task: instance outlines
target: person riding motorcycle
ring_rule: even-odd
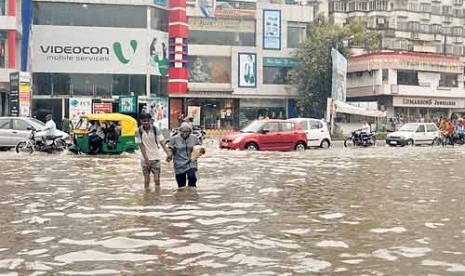
[[[45,126],[41,131],[37,132],[36,137],[41,137],[42,142],[46,145],[50,145],[52,143],[55,136],[56,130],[56,125],[54,121],[53,122],[53,118],[52,114],[47,114],[46,117],[46,122]]]

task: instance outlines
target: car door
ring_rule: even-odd
[[[435,138],[439,136],[439,131],[436,125],[432,124],[427,124],[426,126],[426,130],[427,134],[426,135],[429,143],[432,143]]]
[[[22,119],[13,119],[12,122],[12,127],[11,138],[14,145],[18,144],[21,141],[23,141],[27,139],[28,135],[31,131],[27,129],[32,126],[24,120]]]
[[[12,130],[11,123],[11,119],[9,118],[0,118],[0,147],[8,147],[13,146],[11,140],[11,134]]]
[[[262,129],[262,133],[259,136],[260,149],[265,150],[281,150],[283,146],[282,145],[282,133],[280,133],[280,126],[278,122],[269,122],[264,125]]]
[[[310,127],[309,120],[303,119],[301,120],[295,120],[291,121],[294,122],[298,123],[305,132],[307,137],[307,147],[310,147],[310,137],[311,139],[310,131]]]
[[[419,124],[416,131],[414,135],[415,144],[424,144],[428,142],[428,140],[426,134],[426,129],[425,124]]]
[[[309,125],[309,137],[310,135],[308,142],[310,147],[319,147],[321,142],[322,137],[324,130],[323,131],[323,126],[319,120],[310,120],[308,121]]]
[[[295,131],[295,123],[293,122],[282,122],[280,123],[281,127],[282,141],[281,139],[283,150],[293,150],[297,141],[296,142],[295,136],[296,138]]]

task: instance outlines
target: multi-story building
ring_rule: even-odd
[[[449,116],[454,113],[460,115],[465,113],[464,67],[459,57],[420,53],[392,52],[383,52],[363,55],[352,57],[348,62],[347,92],[350,96],[349,101],[366,102],[377,102],[380,109],[387,111],[387,117],[392,118],[398,115],[406,121],[433,120],[442,115]]]
[[[336,23],[343,23],[355,17],[363,17],[368,19],[368,28],[376,31],[382,36],[382,48],[386,50],[426,52],[451,55],[461,56],[465,54],[464,35],[464,22],[465,24],[464,4],[464,0],[435,0],[429,1],[407,0],[330,0],[330,12],[332,20]]]
[[[9,83],[9,78],[10,72],[18,71],[20,66],[21,32],[21,1],[17,0],[0,0],[0,115],[8,115]]]

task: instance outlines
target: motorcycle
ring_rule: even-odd
[[[35,151],[52,153],[58,151],[65,151],[67,144],[62,138],[62,136],[54,136],[51,140],[47,140],[45,144],[42,140],[42,137],[36,137],[37,130],[34,128],[27,128],[31,131],[26,141],[21,141],[17,144],[15,149],[17,153],[24,152],[31,154]],[[51,141],[51,143],[47,144],[48,141]]]
[[[198,138],[201,144],[203,142],[203,138],[206,136],[206,132],[204,130],[201,126],[194,126],[191,134]],[[179,128],[173,128],[170,133],[170,139],[179,135]]]
[[[357,129],[359,130],[352,131],[350,135],[345,139],[344,143],[344,147],[353,147],[357,146],[362,147],[375,146],[376,144],[376,140],[375,133],[369,133],[361,129]]]

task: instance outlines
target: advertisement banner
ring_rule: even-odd
[[[247,33],[254,33],[256,28],[255,27],[255,20],[248,20],[226,19],[210,18],[194,17],[190,17],[189,20],[189,29],[192,30],[210,31],[231,32],[242,33],[240,32]]]
[[[147,39],[147,30],[143,29],[108,28],[34,25],[32,34],[34,42],[32,46],[31,70],[35,72],[52,72],[118,74],[146,74],[148,68],[154,75],[167,75],[167,59],[168,37],[166,32],[151,30],[149,39]]]
[[[197,7],[199,8],[201,16],[206,17],[214,17],[215,7],[216,1],[214,0],[197,0]]]
[[[113,107],[112,103],[94,103],[93,106],[93,114],[97,114],[112,113],[113,109]]]
[[[119,99],[119,112],[124,113],[136,113],[138,112],[137,107],[137,97],[135,96],[120,96]]]
[[[19,72],[13,72],[12,74],[11,72],[9,76],[10,86],[9,109],[9,116],[18,117],[19,115],[19,81],[20,77]]]
[[[19,116],[26,117],[30,116],[31,114],[31,74],[27,72],[20,72],[19,79]]]
[[[154,120],[154,125],[158,127],[159,129],[164,130],[169,129],[169,98],[167,97],[155,97],[149,99],[149,105],[148,110],[151,115],[153,120]]]
[[[266,67],[272,67],[287,68],[291,68],[296,66],[298,62],[295,59],[291,58],[285,58],[267,57],[263,57],[263,66]]]
[[[347,59],[337,50],[333,48],[331,52],[332,56],[332,84],[331,99],[346,102],[346,91],[347,69]]]
[[[69,117],[71,121],[74,126],[79,122],[81,116],[87,114],[91,114],[92,112],[92,98],[89,98],[83,97],[81,98],[70,98],[69,101]]]
[[[224,57],[193,56],[189,56],[189,76],[188,81],[194,83],[230,83],[231,67],[231,62],[230,58]]]
[[[192,118],[193,118],[193,124],[196,125],[200,125],[200,117],[201,107],[199,106],[188,106],[188,113],[187,117]]]
[[[263,48],[267,50],[281,50],[281,10],[263,10]]]
[[[257,85],[257,67],[256,60],[257,62],[257,57],[256,53],[238,53],[238,86],[244,88],[255,88]]]
[[[240,1],[234,1],[216,0],[215,15],[218,18],[229,18],[246,19],[250,19],[254,20],[256,12],[256,3]]]

